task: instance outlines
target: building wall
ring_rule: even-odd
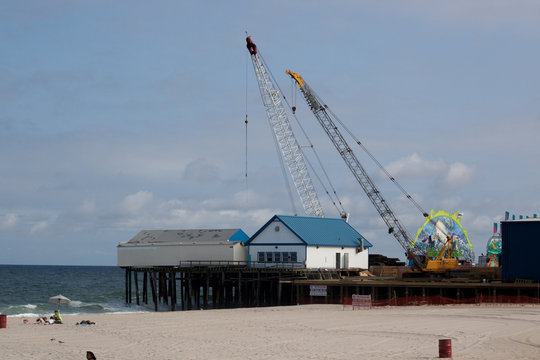
[[[336,263],[337,259],[335,254],[339,254],[340,263],[338,268],[346,268],[345,260],[346,256],[345,254],[348,254],[348,268],[356,268],[369,269],[369,261],[368,250],[367,248],[362,251],[357,253],[356,248],[344,247],[343,249],[340,247],[318,247],[309,246],[307,249],[307,255],[306,268],[337,268]]]
[[[291,243],[304,245],[304,243],[288,228],[280,221],[275,221],[268,226],[260,233],[257,236],[251,243],[251,245],[262,243],[267,244],[271,243],[286,244],[291,244]]]
[[[253,266],[264,267],[276,267],[287,266],[290,261],[284,262],[282,257],[285,255],[291,255],[291,253],[296,253],[296,259],[295,263],[304,263],[306,259],[306,246],[301,240],[280,221],[275,221],[261,232],[249,245],[249,258],[251,262],[258,262],[258,253],[280,253],[280,262],[271,261],[266,261],[263,263],[254,264]]]
[[[180,261],[247,261],[247,248],[238,243],[233,243],[229,244],[192,244],[186,245],[172,244],[151,246],[139,245],[135,246],[127,245],[121,245],[117,247],[117,252],[118,266],[173,266],[178,265]]]
[[[524,279],[533,280],[540,283],[540,267],[538,264],[540,253],[540,220],[523,220],[521,221],[505,221],[501,222],[502,246],[501,263],[503,280],[512,282],[518,279]]]
[[[345,254],[349,254],[349,267],[368,269],[368,249],[364,249],[364,251],[357,253],[355,248],[328,247],[324,246],[317,247],[313,246],[308,246],[303,242],[291,231],[279,221],[275,221],[261,232],[257,237],[253,239],[249,246],[249,258],[251,262],[259,262],[258,253],[274,253],[279,253],[281,262],[271,261],[264,261],[253,266],[266,267],[272,267],[287,266],[287,262],[283,263],[283,255],[289,253],[296,252],[297,256],[296,263],[303,263],[302,267],[311,268],[336,268],[336,253],[340,253],[340,268],[344,268],[344,262]]]

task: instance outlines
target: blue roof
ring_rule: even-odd
[[[360,242],[359,239],[364,239],[364,247],[372,247],[371,243],[344,220],[339,218],[304,217],[300,216],[280,215],[274,215],[270,220],[249,239],[248,244],[277,218],[305,243],[310,246],[337,246],[358,247]]]
[[[242,230],[240,229],[227,240],[232,242],[237,241],[242,241],[240,242],[245,243],[249,240],[249,236]]]

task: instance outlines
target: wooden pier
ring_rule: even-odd
[[[438,296],[459,301],[501,296],[513,299],[517,302],[524,301],[529,302],[537,300],[540,304],[540,284],[523,282],[507,283],[492,280],[451,278],[443,279],[428,279],[424,278],[400,279],[377,276],[363,276],[363,269],[307,269],[299,268],[300,264],[289,263],[286,267],[252,267],[245,263],[225,262],[187,262],[173,267],[125,267],[125,299],[127,304],[135,304],[145,306],[153,306],[154,310],[187,310],[292,305],[310,303],[326,303],[343,304],[345,298],[354,295],[370,295],[374,301],[383,300],[417,298],[426,298]],[[314,285],[325,288],[324,296],[311,294]]]

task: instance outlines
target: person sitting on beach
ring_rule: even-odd
[[[86,356],[87,360],[96,360],[96,358],[94,354],[92,353],[94,352],[88,351],[87,350]]]
[[[58,310],[55,310],[54,314],[51,318],[55,321],[53,322],[57,324],[62,324],[62,318]]]

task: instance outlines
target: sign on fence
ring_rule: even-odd
[[[371,307],[371,295],[352,295],[352,304],[353,310],[356,308],[366,309],[370,309]]]
[[[325,285],[310,285],[310,296],[327,296],[327,286]]]

